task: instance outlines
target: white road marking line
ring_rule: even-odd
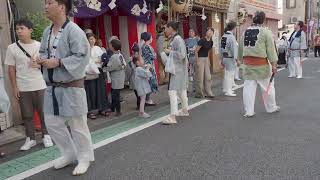
[[[152,126],[161,122],[166,119],[169,115],[166,115],[166,116],[159,118],[147,123],[119,134],[107,139],[94,144],[94,149],[96,149],[106,145],[110,143],[130,135],[135,133]],[[6,179],[8,180],[22,180],[28,177],[32,176],[50,168],[53,167],[55,160],[48,162],[39,166],[35,167],[31,169],[16,175],[9,178]],[[211,100],[202,100],[198,102],[193,104],[188,107],[189,110],[199,106],[210,101]]]
[[[152,126],[161,122],[170,116],[168,115],[165,116],[149,122],[135,128],[129,130],[125,132],[119,134],[110,138],[99,142],[95,144],[94,145],[94,149],[96,149],[98,148],[106,145],[117,140],[130,135],[147,128]],[[203,100],[189,106],[188,108],[189,110],[201,105],[205,103],[209,102],[209,100]]]

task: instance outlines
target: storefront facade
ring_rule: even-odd
[[[150,1],[133,0],[129,1],[125,0],[117,0],[116,6],[111,9],[110,6],[111,0],[101,1],[101,3],[96,6],[89,6],[83,2],[83,4],[76,6],[76,12],[74,15],[74,21],[83,29],[91,29],[102,41],[104,47],[107,48],[109,43],[107,43],[111,36],[117,36],[120,40],[122,45],[122,49],[121,51],[127,61],[128,59],[129,61],[131,48],[134,43],[140,43],[140,34],[147,31],[151,33],[154,40],[151,45],[155,50],[156,46],[155,42],[156,36],[156,31],[154,6],[159,4],[159,0],[148,0]],[[156,61],[155,65],[157,70],[158,65]]]
[[[188,32],[190,28],[195,29],[200,37],[204,37],[207,27],[213,27],[215,31],[213,39],[214,45],[214,49],[210,57],[211,65],[211,69],[212,73],[216,73],[221,72],[222,68],[219,53],[219,45],[220,39],[223,34],[224,26],[230,2],[230,0],[194,0],[192,4],[192,8],[190,8],[189,12],[178,12],[178,18],[181,23],[182,21],[182,34],[184,38],[188,38]],[[206,18],[202,18],[203,13]],[[174,3],[174,0],[171,2]],[[191,4],[186,4],[189,5]]]
[[[246,28],[252,24],[252,19],[255,12],[259,10],[265,12],[266,14],[266,19],[265,26],[266,26],[273,32],[274,38],[277,38],[278,34],[278,22],[281,18],[281,14],[278,14],[277,7],[277,0],[262,0],[264,1],[258,0],[245,0],[241,1],[240,5],[246,8],[248,12],[249,16],[246,22],[241,26],[240,31],[240,32],[244,32]]]

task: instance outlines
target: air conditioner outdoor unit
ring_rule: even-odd
[[[290,23],[294,23],[292,24],[296,23],[301,20],[301,17],[296,17],[294,16],[290,18]]]

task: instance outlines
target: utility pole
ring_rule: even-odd
[[[317,10],[318,8],[317,15],[318,18],[317,23],[317,33],[319,33],[319,26],[320,22],[319,24],[320,20],[320,0],[318,0],[317,5]]]
[[[311,32],[310,28],[313,29],[310,26],[311,16],[312,18],[311,13],[312,11],[311,6],[312,0],[307,0],[307,4],[306,7],[307,5],[306,11],[307,9],[305,18],[306,20],[307,30],[306,35],[307,33],[307,39],[306,37],[307,41],[308,51],[307,50],[308,55],[310,52],[310,48],[309,48],[311,44],[309,43],[312,42],[312,38],[311,36],[312,32]]]

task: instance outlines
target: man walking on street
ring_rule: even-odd
[[[235,28],[236,26],[236,22],[232,21],[227,24],[227,25],[225,29],[225,32],[221,39],[221,47],[222,63],[224,67],[223,93],[224,92],[226,96],[236,96],[236,95],[232,89],[232,87],[234,84],[234,79],[236,68],[238,65],[237,57],[238,55],[238,47],[236,39],[232,32]]]
[[[88,110],[87,106],[86,93],[84,87],[85,68],[89,62],[89,43],[84,32],[74,23],[69,20],[67,16],[72,6],[72,1],[68,0],[45,0],[45,12],[48,18],[52,21],[52,25],[44,31],[40,49],[40,55],[41,59],[38,62],[44,67],[43,70],[45,81],[47,82],[48,88],[45,93],[45,102],[44,106],[45,116],[45,120],[49,133],[59,149],[62,157],[57,160],[54,165],[55,170],[65,167],[73,162],[77,159],[78,164],[73,171],[72,175],[80,175],[86,172],[90,165],[90,161],[94,161],[94,155],[91,136],[87,123],[87,114]],[[67,127],[68,124],[70,128],[70,133]]]
[[[267,90],[270,80],[271,76],[277,72],[277,55],[273,38],[272,37],[272,32],[265,27],[262,26],[265,20],[265,12],[259,11],[255,13],[253,20],[254,24],[247,28],[241,40],[239,48],[239,55],[238,57],[241,62],[243,62],[243,71],[244,83],[243,96],[244,106],[245,112],[244,117],[251,117],[255,115],[254,107],[256,94],[256,90],[258,83],[261,88],[263,94],[267,91],[268,93],[264,100],[264,104],[267,112],[270,113],[278,112],[280,109],[280,107],[276,105],[275,94],[274,82],[272,81],[269,87],[269,93]]]
[[[189,116],[188,107],[187,87],[188,85],[188,61],[186,51],[186,47],[183,39],[178,33],[179,26],[178,22],[171,21],[166,25],[165,31],[171,38],[169,42],[169,49],[165,49],[164,52],[170,57],[168,61],[173,61],[170,63],[166,63],[166,66],[170,64],[172,67],[165,67],[167,69],[171,69],[169,80],[168,92],[170,101],[170,106],[171,112],[169,117],[161,123],[166,125],[177,124],[176,116]],[[178,97],[180,98],[182,107],[182,111],[178,111]]]
[[[290,39],[289,40],[289,58],[288,60],[289,76],[287,77],[292,78],[296,77],[297,79],[301,79],[302,77],[302,60],[304,52],[307,48],[306,39],[306,35],[304,31],[302,29],[304,25],[305,24],[301,21],[299,21],[295,26],[295,30],[291,35]]]
[[[45,147],[49,147],[53,146],[52,140],[48,134],[44,120],[43,110],[44,96],[44,92],[46,88],[46,84],[41,73],[40,66],[36,63],[36,59],[39,55],[40,43],[37,41],[31,39],[31,34],[33,30],[33,24],[29,20],[23,19],[16,22],[16,32],[18,36],[19,41],[8,46],[6,55],[5,64],[8,65],[9,76],[11,83],[13,93],[15,97],[18,101],[20,105],[21,112],[22,118],[24,122],[26,134],[26,140],[24,144],[20,149],[20,150],[24,151],[28,150],[36,145],[35,131],[34,122],[34,110],[39,114],[41,125],[43,143]]]

